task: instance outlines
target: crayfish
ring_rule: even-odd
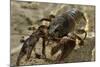
[[[48,18],[43,18],[39,21],[49,21],[50,23],[50,25],[49,26],[43,25],[39,26],[39,28],[35,30],[36,31],[32,33],[26,40],[22,40],[23,44],[23,45],[20,52],[18,57],[17,60],[16,65],[19,65],[20,61],[25,54],[27,55],[27,61],[30,58],[32,51],[39,39],[40,38],[42,38],[42,54],[45,60],[46,56],[45,51],[46,44],[47,46],[49,42],[52,41],[56,42],[57,44],[56,46],[52,48],[51,53],[51,55],[53,55],[59,50],[61,50],[62,51],[60,56],[58,56],[56,61],[58,61],[59,62],[64,60],[64,58],[68,56],[74,48],[76,44],[76,40],[77,38],[80,42],[79,43],[80,46],[84,45],[84,41],[87,35],[87,32],[83,29],[76,29],[76,25],[80,23],[79,22],[83,19],[86,23],[86,17],[85,19],[84,13],[77,9],[73,9],[69,10],[65,12],[58,16],[50,15],[50,17]],[[85,34],[84,38],[83,39],[79,36],[76,34]],[[39,56],[36,52],[35,54],[37,58],[40,58],[40,54]],[[48,43],[45,43],[46,42]]]

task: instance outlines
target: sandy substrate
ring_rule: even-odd
[[[67,57],[66,57],[64,61],[65,61],[65,63],[80,62],[85,62],[94,61],[95,59],[95,40],[94,36],[90,36],[92,35],[88,36],[88,37],[85,41],[85,42],[84,46],[81,47],[73,50],[71,54]],[[27,61],[25,61],[25,57],[22,59],[20,64],[23,65],[31,65],[46,64],[53,64],[55,59],[57,55],[57,54],[53,56],[50,55],[51,48],[55,45],[55,43],[51,43],[52,45],[47,46],[46,49],[46,55],[48,59],[39,59],[35,58],[34,54],[34,50],[32,53],[31,58]],[[11,66],[14,66],[16,62],[17,57],[19,53],[20,49],[22,45],[23,44],[18,43],[19,41],[17,40],[21,38],[20,37],[19,35],[14,35],[10,38],[12,39],[11,50]],[[42,47],[41,43],[41,39],[40,39],[36,46],[36,52],[41,55],[41,49],[42,51],[41,45]],[[16,39],[16,41],[13,40]],[[17,38],[18,37],[20,38]]]

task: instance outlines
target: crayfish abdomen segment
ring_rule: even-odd
[[[76,24],[78,24],[82,18],[83,19],[86,21],[85,18],[84,14],[80,11],[76,9],[75,9],[68,11],[54,18],[54,21],[53,19],[49,27],[49,34],[56,37],[63,37],[63,36],[68,34],[69,32],[73,32],[75,30],[76,26]]]

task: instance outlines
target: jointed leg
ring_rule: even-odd
[[[87,33],[84,29],[78,29],[77,28],[76,33],[80,34],[84,34],[85,32],[85,35],[83,39],[84,41],[86,39]]]
[[[17,59],[16,65],[19,66],[20,62],[20,61],[26,53],[25,48],[22,48]]]
[[[45,42],[45,38],[43,38],[42,48],[42,52],[43,56],[42,54],[43,58],[46,58],[45,51],[46,48],[45,45],[46,47]]]
[[[69,39],[65,38],[66,39],[62,39],[63,42],[60,41],[60,45],[62,45],[61,51],[62,51],[61,55],[57,57],[57,60],[55,60],[59,63],[62,62],[60,63],[64,62],[64,59],[71,53],[74,48],[76,44],[74,40]]]
[[[31,56],[32,51],[33,47],[31,45],[28,49],[27,47],[27,57],[26,61],[29,60],[29,59]]]
[[[84,45],[84,40],[78,36],[79,35],[74,34],[76,38],[76,39],[80,40],[79,46],[80,44],[80,46]]]

